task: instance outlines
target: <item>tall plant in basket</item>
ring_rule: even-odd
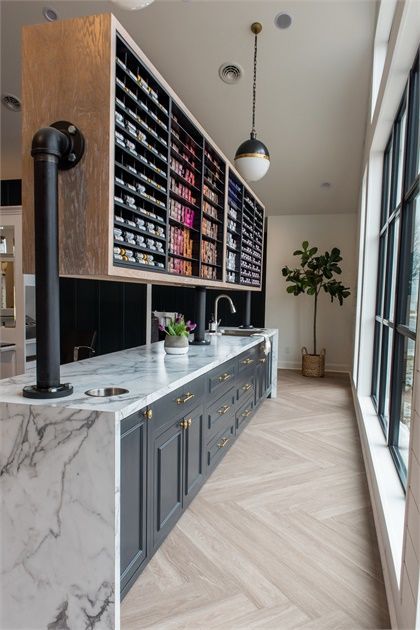
[[[340,249],[333,247],[331,253],[327,251],[323,254],[318,254],[318,248],[309,246],[308,241],[303,241],[301,250],[294,251],[293,255],[300,257],[300,266],[292,269],[287,266],[283,266],[282,273],[288,283],[287,292],[296,296],[304,293],[314,297],[313,326],[313,354],[308,353],[306,347],[302,348],[302,372],[304,376],[324,376],[325,370],[325,349],[321,350],[321,353],[317,354],[317,326],[318,304],[319,295],[322,290],[329,295],[332,303],[336,298],[341,306],[344,300],[351,295],[349,288],[335,278],[343,272],[338,264],[342,261]]]

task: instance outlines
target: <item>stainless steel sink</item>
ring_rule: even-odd
[[[98,388],[87,390],[85,393],[86,395],[96,397],[110,397],[125,394],[130,392],[127,389],[118,387],[106,387],[104,388]]]
[[[222,335],[227,336],[243,336],[248,337],[254,334],[265,332],[265,329],[257,328],[248,329],[232,328],[231,329],[227,328],[228,329],[221,329],[220,331]]]

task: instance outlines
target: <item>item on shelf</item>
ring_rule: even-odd
[[[193,242],[191,238],[190,232],[188,229],[180,228],[174,226],[170,226],[169,235],[169,248],[171,253],[189,258],[192,258],[193,246]]]
[[[217,240],[218,236],[218,225],[210,221],[204,217],[203,216],[202,223],[202,233],[207,236],[208,236]]]
[[[181,259],[175,258],[170,257],[168,263],[168,269],[171,273],[175,273],[181,275],[192,276],[192,263]]]
[[[115,221],[122,223],[126,223],[125,222],[124,218],[118,215],[115,215]]]
[[[145,193],[146,189],[147,188],[143,185],[139,183],[136,183],[135,189],[136,187],[137,192],[142,194]]]
[[[208,264],[217,265],[217,248],[215,244],[207,241],[203,240],[201,244],[201,261]]]
[[[203,194],[214,203],[219,206],[219,196],[205,184],[204,183],[203,190]]]

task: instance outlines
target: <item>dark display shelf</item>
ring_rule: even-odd
[[[230,168],[228,172],[225,161],[134,51],[118,35],[116,44],[115,85],[114,230],[114,265],[161,271],[179,276],[203,278],[210,281],[226,281],[232,284],[260,285],[263,229],[263,211],[249,191]]]

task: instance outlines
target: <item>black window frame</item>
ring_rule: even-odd
[[[403,385],[405,343],[409,339],[416,343],[416,332],[410,329],[406,321],[409,284],[407,279],[411,270],[411,245],[416,198],[420,188],[420,176],[418,172],[419,136],[419,54],[417,52],[384,153],[383,163],[377,283],[371,397],[401,482],[405,491],[407,483],[407,468],[398,446]],[[399,159],[403,159],[400,196],[397,200]],[[405,114],[405,134],[403,139],[400,132]],[[399,151],[402,138],[404,142],[403,153]],[[386,409],[386,396],[389,390],[389,405]],[[398,247],[394,248],[394,239],[398,238]],[[392,348],[389,347],[389,340],[392,335]],[[391,361],[389,362],[389,351],[391,351]]]

